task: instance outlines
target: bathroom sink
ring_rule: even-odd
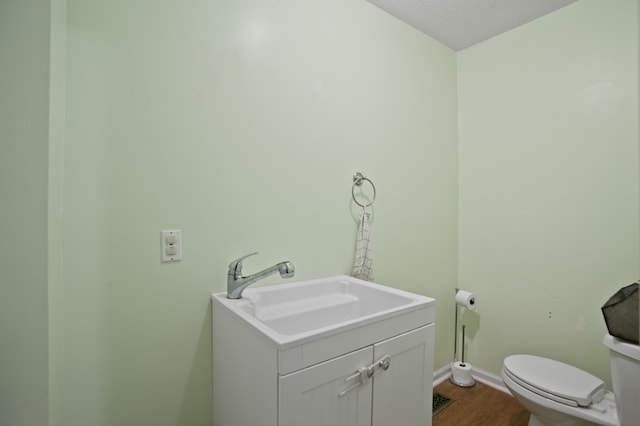
[[[271,341],[280,346],[295,342],[307,341],[367,325],[422,309],[435,303],[434,299],[346,276],[342,275],[327,278],[246,289],[241,299],[228,299],[225,293],[213,294],[214,303],[223,306]]]

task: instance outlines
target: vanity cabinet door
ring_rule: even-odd
[[[374,359],[379,360],[387,355],[391,357],[388,370],[378,372],[373,378],[373,426],[387,426],[391,425],[414,426],[431,426],[432,410],[434,323],[374,345]]]
[[[372,381],[368,380],[361,385],[354,387],[342,396],[338,395],[358,382],[357,378],[349,381],[345,380],[362,368],[368,366],[372,363],[374,348],[370,346],[290,374],[279,377],[279,422],[279,426],[371,426]],[[384,425],[399,424],[395,422]]]

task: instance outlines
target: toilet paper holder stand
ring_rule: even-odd
[[[450,376],[450,381],[455,384],[462,387],[471,387],[475,385],[475,381],[471,375],[470,381],[466,382],[460,382],[454,378],[453,370],[456,366],[457,358],[457,351],[458,329],[458,304],[454,297],[455,312],[454,329],[454,350],[452,366],[452,372]],[[464,347],[465,339],[465,331],[466,325],[462,325],[461,359],[460,366],[465,368],[465,351]],[[455,289],[456,295],[460,289],[457,288]]]

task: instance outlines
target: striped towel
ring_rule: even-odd
[[[360,221],[357,233],[356,246],[354,262],[352,273],[353,277],[369,281],[374,281],[372,264],[373,258],[373,252],[370,239],[369,220],[369,214],[363,211],[360,215]]]

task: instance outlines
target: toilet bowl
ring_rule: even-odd
[[[614,337],[606,335],[603,343],[609,347],[614,392],[605,389],[604,382],[598,378],[573,366],[553,360],[532,355],[512,355],[505,358],[501,376],[508,389],[531,413],[529,426],[585,426],[589,425],[630,426],[640,425],[640,346],[624,342]]]

